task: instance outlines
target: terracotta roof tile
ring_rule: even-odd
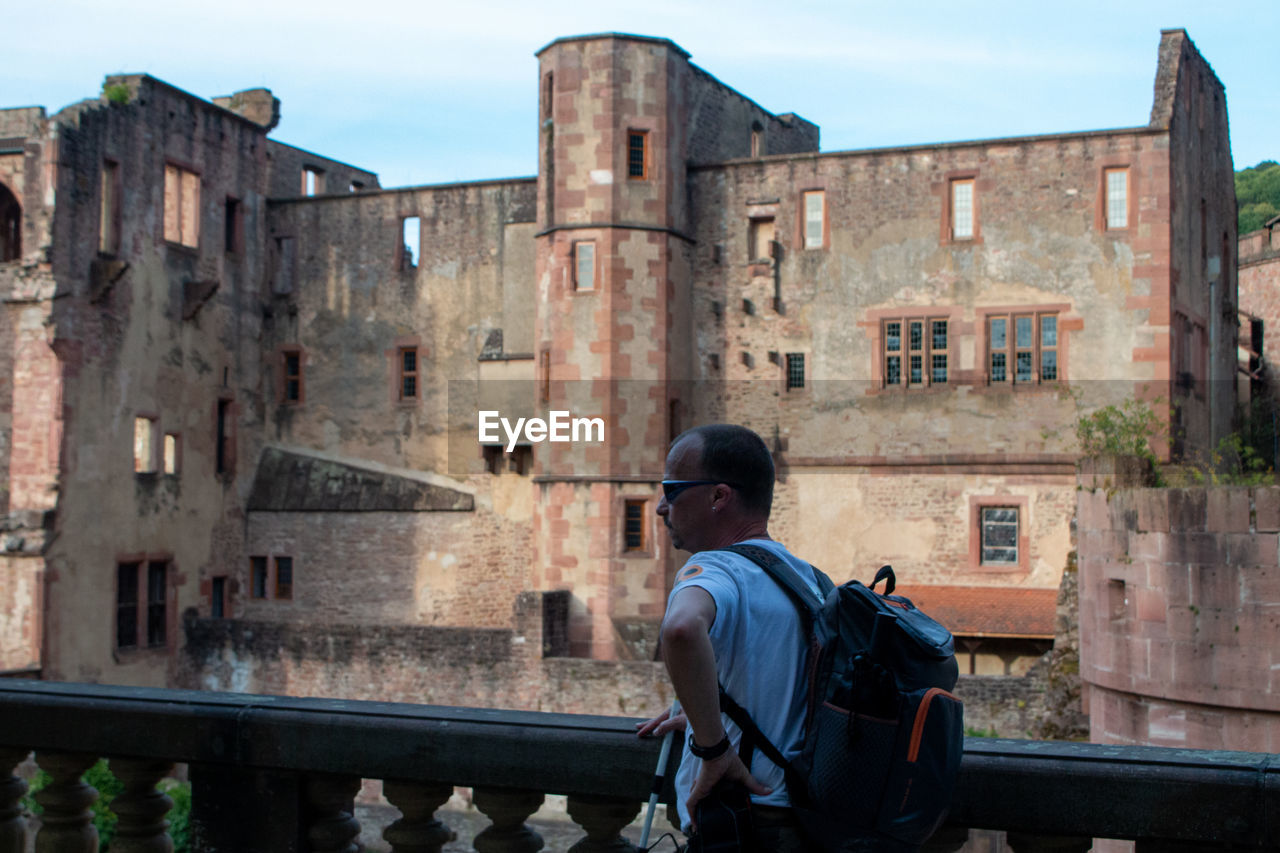
[[[899,586],[894,593],[908,598],[920,609],[958,636],[997,636],[1039,638],[1053,638],[1055,629],[1057,589],[938,585],[934,586]]]

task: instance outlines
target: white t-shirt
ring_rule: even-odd
[[[807,639],[794,604],[786,592],[755,562],[727,551],[705,551],[694,554],[676,576],[672,595],[687,586],[698,586],[711,594],[717,609],[709,634],[715,654],[718,679],[726,692],[748,712],[764,735],[790,760],[799,754],[803,729],[806,686],[802,671]],[[772,794],[751,797],[755,803],[789,807],[783,772],[757,748],[750,767],[753,777],[772,789]],[[675,780],[681,825],[687,829],[691,819],[684,806],[702,762],[690,753],[691,732],[686,731],[684,751]],[[819,590],[811,566],[790,554],[780,543],[755,538],[742,543],[766,547],[794,569],[820,600]],[[725,715],[721,718],[736,752],[741,736],[739,728]]]

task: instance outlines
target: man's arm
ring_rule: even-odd
[[[713,747],[726,737],[719,706],[719,692],[715,657],[708,633],[717,614],[714,599],[706,590],[695,586],[686,586],[674,594],[663,623],[661,645],[667,670],[692,732],[690,736],[699,747]],[[741,782],[754,794],[767,794],[771,790],[754,779],[734,750],[730,749],[716,759],[704,761],[687,802],[689,814],[693,817],[695,804],[708,794],[719,780],[728,779]]]

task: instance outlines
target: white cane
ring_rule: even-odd
[[[638,847],[642,850],[647,850],[649,837],[657,803],[664,786],[666,769],[668,764],[674,731],[667,732],[663,739],[651,791],[648,802],[646,815]],[[670,716],[674,717],[679,711],[679,707],[676,703],[672,708]]]

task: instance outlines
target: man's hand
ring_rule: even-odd
[[[720,781],[725,780],[741,783],[751,794],[764,795],[771,793],[772,789],[762,784],[753,777],[736,752],[732,748],[716,759],[702,761],[700,770],[686,802],[686,806],[692,825],[691,829],[696,832],[696,804],[705,798]]]
[[[684,731],[687,725],[687,719],[682,712],[672,716],[668,708],[660,715],[644,722],[636,724],[637,737],[660,736],[672,731]]]

